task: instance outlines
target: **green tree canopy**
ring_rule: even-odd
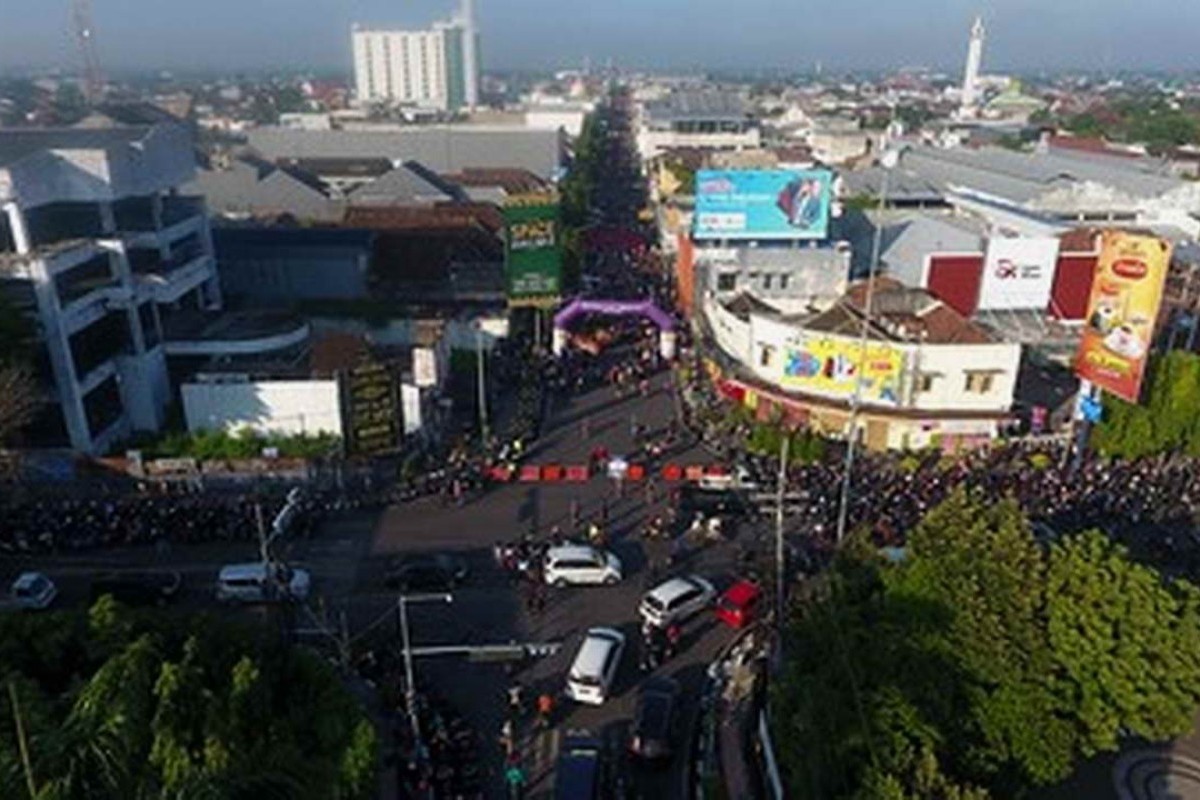
[[[773,718],[781,761],[795,795],[819,797],[970,798],[1019,796],[1029,787],[1065,778],[1080,757],[1116,747],[1123,732],[1157,742],[1189,731],[1200,697],[1200,592],[1187,583],[1168,581],[1096,531],[1070,537],[1046,549],[1037,543],[1014,502],[984,503],[960,490],[927,515],[910,537],[905,562],[892,566],[861,546],[839,557],[829,577],[828,591],[802,610],[788,630],[785,674],[773,687]]]
[[[103,597],[88,616],[70,612],[0,617],[0,675],[15,693],[31,756],[28,774],[17,755],[16,712],[10,701],[0,724],[0,797],[28,797],[27,782],[33,781],[35,800],[137,800],[155,798],[301,798],[345,800],[373,796],[377,745],[373,727],[326,664],[305,653],[258,641],[254,633],[203,617],[169,620],[138,617]]]
[[[1103,420],[1092,429],[1091,442],[1103,455],[1133,458],[1170,452],[1182,452],[1192,455],[1200,455],[1200,416],[1195,411],[1200,405],[1200,356],[1186,351],[1174,350],[1164,355],[1151,357],[1142,404],[1132,404],[1106,393],[1103,399]]]

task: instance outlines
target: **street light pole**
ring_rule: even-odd
[[[855,383],[849,418],[849,437],[844,463],[836,533],[836,545],[840,546],[845,539],[852,480],[851,475],[854,465],[858,440],[858,419],[862,402],[863,371],[866,365],[874,291],[881,254],[883,222],[882,215],[874,232],[871,260],[869,264],[858,353],[858,366],[855,373]],[[890,171],[898,161],[898,154],[893,151],[885,151],[879,160],[883,170],[880,187],[879,202],[881,213],[886,207]]]
[[[425,594],[409,596],[401,593],[398,600],[398,610],[401,632],[406,685],[405,690],[406,709],[410,720],[415,744],[419,749],[421,742],[420,726],[417,714],[413,658],[407,610],[407,603],[412,602],[424,602],[440,600],[450,604],[454,599],[449,593],[437,594]]]
[[[480,426],[482,442],[486,450],[489,439],[487,403],[486,380],[483,347],[483,334],[481,325],[477,322],[476,334],[477,346],[477,384]]]
[[[788,462],[791,436],[788,432],[782,439],[777,489],[777,497],[775,525],[776,529],[776,576],[777,626],[782,628],[784,621],[785,594],[784,581],[784,505]]]

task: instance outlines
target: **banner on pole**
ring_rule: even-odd
[[[1171,244],[1157,237],[1111,230],[1103,232],[1101,250],[1093,281],[1084,331],[1075,362],[1075,371],[1080,378],[1132,403],[1137,403],[1153,338],[1171,255]]]

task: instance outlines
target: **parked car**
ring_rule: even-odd
[[[435,554],[400,558],[393,561],[389,567],[384,581],[387,588],[405,591],[414,589],[436,591],[450,591],[465,582],[469,575],[469,569],[465,561],[458,556],[447,554]]]
[[[565,694],[578,702],[593,705],[602,705],[609,694],[617,676],[626,641],[623,633],[611,628],[597,627],[588,630],[569,672]]]
[[[679,722],[680,704],[680,688],[677,682],[669,678],[661,677],[648,680],[642,686],[639,695],[629,745],[630,753],[649,761],[660,761],[670,759],[674,751],[674,741]]]
[[[47,608],[54,602],[58,593],[57,588],[51,579],[43,573],[37,572],[23,572],[11,584],[9,601],[4,605],[10,608],[24,610],[42,610]]]
[[[646,622],[661,627],[683,620],[711,605],[716,595],[716,591],[710,582],[696,575],[689,575],[669,579],[655,587],[644,596],[639,607],[639,613]]]
[[[586,545],[566,545],[550,548],[546,554],[544,568],[544,578],[547,583],[557,586],[564,586],[574,584],[595,584],[612,585],[618,583],[622,577],[622,566],[620,560],[612,553]]]
[[[153,571],[149,572],[135,572],[113,573],[93,579],[90,593],[92,602],[104,595],[110,595],[119,602],[131,606],[154,605],[163,605],[176,597],[182,584],[182,575],[176,571]]]
[[[571,730],[562,740],[555,768],[554,785],[554,800],[598,800],[604,795],[605,779],[605,755],[602,741],[586,730]]]
[[[258,603],[282,599],[304,600],[308,597],[311,587],[311,577],[307,570],[280,567],[281,573],[271,576],[267,566],[262,561],[242,564],[226,565],[220,571],[217,582],[216,599],[222,602]]]
[[[716,614],[719,619],[734,629],[744,628],[758,617],[761,612],[762,589],[758,584],[747,580],[738,580],[723,593],[716,606]]]

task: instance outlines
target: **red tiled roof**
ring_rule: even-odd
[[[330,375],[339,370],[349,369],[359,363],[363,357],[370,352],[366,340],[361,336],[345,333],[329,333],[313,342],[310,358],[310,367],[316,375]]]
[[[461,186],[482,187],[497,186],[509,194],[520,194],[541,191],[545,191],[548,187],[547,183],[537,175],[525,169],[511,168],[478,168],[468,167],[457,173],[443,174],[442,177]]]
[[[440,204],[429,207],[385,206],[352,206],[347,209],[343,219],[343,226],[381,230],[412,230],[467,229],[480,227],[494,234],[503,228],[503,219],[499,210],[494,205],[483,203],[458,203],[454,204]]]
[[[1090,137],[1059,135],[1051,135],[1047,141],[1048,147],[1117,157],[1134,159],[1139,158],[1138,154],[1111,147],[1107,141],[1098,137]]]
[[[1097,249],[1097,243],[1096,238],[1098,234],[1094,229],[1086,228],[1077,228],[1062,234],[1060,238],[1060,253],[1094,253]]]
[[[920,340],[930,344],[991,344],[995,340],[984,330],[942,301],[925,291],[905,286],[895,279],[879,276],[876,280],[872,307],[872,322],[885,323],[885,329],[899,329],[893,334],[899,339],[911,341]],[[842,301],[860,314],[865,304],[867,281],[863,280],[850,285]],[[919,311],[903,297],[898,306],[912,306],[912,310],[888,311],[890,296],[899,293],[924,295]]]

